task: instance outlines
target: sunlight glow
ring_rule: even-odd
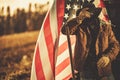
[[[35,3],[40,4],[45,4],[50,0],[0,0],[0,11],[2,7],[4,7],[4,11],[6,11],[6,9],[9,5],[10,6],[11,14],[13,13],[15,9],[20,8],[25,8],[25,10],[27,10],[30,2],[33,6]],[[6,14],[6,13],[5,12],[5,14]]]

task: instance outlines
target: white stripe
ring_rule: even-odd
[[[104,17],[103,13],[101,12],[99,16],[100,19],[103,19]]]
[[[69,57],[69,52],[67,48],[64,52],[57,57],[57,61],[56,66],[57,66],[62,63],[65,59]],[[72,48],[72,52],[73,50],[75,45],[73,43]],[[67,45],[66,44],[66,46],[67,46]]]
[[[69,57],[68,50],[69,49],[65,50],[62,54],[57,57],[57,61],[56,66],[57,66],[61,63],[67,58]]]
[[[58,29],[57,16],[56,8],[57,8],[56,4],[56,0],[55,1],[50,12],[50,26],[53,40],[53,42],[54,44],[56,39],[58,36]]]
[[[62,80],[71,73],[71,66],[69,65],[64,69],[63,70],[63,71],[58,74],[55,78],[55,80]]]
[[[59,45],[63,45],[62,44],[67,41],[67,36],[62,34],[61,32],[60,36]]]
[[[36,76],[35,63],[35,58],[36,52],[35,54],[36,50],[34,53],[34,55],[32,65],[31,76],[30,80],[37,80]],[[35,51],[37,47],[38,46],[36,46]]]
[[[97,8],[98,4],[99,2],[100,4],[100,0],[96,0],[93,2]]]
[[[67,41],[67,36],[61,33],[60,36],[59,46],[63,44],[63,43]],[[74,41],[75,43],[75,35],[70,35],[71,42]]]
[[[42,64],[43,70],[45,74],[45,76],[47,80],[50,80],[50,79],[53,80],[53,79],[50,78],[53,77],[53,73],[52,73],[51,66],[50,66],[50,63],[48,59],[50,58],[48,57],[48,52],[46,53],[47,54],[46,57],[43,55],[44,54],[44,52],[42,52],[42,48],[40,49],[41,52],[40,51],[41,61],[42,61],[42,63],[44,63],[44,58],[46,61],[48,65]],[[44,47],[46,47],[46,44],[45,44],[44,33],[43,33],[43,28],[44,26],[43,25],[44,25],[44,23],[47,17],[47,16],[49,13],[50,10],[51,10],[51,7],[52,7],[54,0],[50,0],[50,7],[46,15],[46,16],[42,25],[41,29],[40,29],[40,32],[36,43],[36,45],[40,42],[40,44],[39,45],[41,45],[42,42],[44,42],[42,46],[43,47],[43,45],[45,45]],[[35,53],[36,51],[34,52],[33,63],[32,63],[31,80],[37,80],[37,78],[36,78],[35,63],[34,62],[35,61]],[[47,68],[45,66],[48,66]],[[49,72],[48,74],[47,72]],[[43,40],[42,40],[43,39]],[[41,47],[41,46],[40,46]],[[35,49],[36,50],[36,49]],[[44,51],[44,50],[43,50]],[[46,51],[47,51],[47,50]],[[47,57],[47,58],[46,57]],[[47,60],[46,59],[47,59]],[[45,65],[45,66],[44,66]],[[49,65],[49,66],[48,65]],[[47,70],[48,69],[48,70]],[[48,76],[49,75],[49,76]]]
[[[55,0],[53,4],[52,8],[50,12],[50,27],[52,35],[53,40],[52,38],[54,44],[55,50],[55,64],[56,62],[57,57],[56,54],[57,56],[58,44],[58,29],[57,16],[57,8],[56,10],[57,7],[56,0]],[[56,44],[56,42],[57,42],[57,43]]]
[[[47,47],[47,45],[45,41],[46,41],[45,38],[44,34],[42,33],[44,33],[42,29],[41,31],[42,35],[41,33],[40,38],[41,42],[40,40],[39,43],[40,55],[39,53],[42,63],[42,65],[43,71],[45,75],[46,80],[53,80],[53,76],[54,78],[53,74],[52,69],[50,64],[48,52]]]

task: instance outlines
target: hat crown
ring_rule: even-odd
[[[100,8],[96,8],[94,4],[93,5],[93,1],[90,2],[86,1],[83,3],[83,5],[81,9],[78,9],[77,13],[76,11],[76,16],[80,15],[79,14],[82,10],[82,9],[86,8],[90,8],[87,10],[91,13],[93,13],[93,16],[98,17],[98,16],[100,13],[102,9]]]
[[[83,4],[83,8],[95,8],[95,4],[94,6],[93,2],[91,2],[85,1]]]

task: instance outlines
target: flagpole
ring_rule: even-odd
[[[67,35],[67,39],[69,51],[70,60],[71,66],[72,76],[72,80],[76,80],[75,77],[74,67],[73,64],[72,53],[71,44],[70,35],[69,26],[66,26]],[[80,9],[82,4],[83,4],[82,1],[83,0],[80,0]],[[75,0],[74,4],[75,3],[77,3],[77,0]],[[67,24],[67,23],[66,22],[66,24]]]
[[[71,66],[72,74],[72,80],[75,80],[75,75],[73,63],[72,54],[71,44],[70,35],[69,27],[67,25],[66,29],[67,33],[67,38],[69,51],[70,59]]]
[[[67,39],[69,51],[70,60],[71,66],[72,76],[72,80],[76,80],[75,77],[74,67],[73,64],[72,53],[71,44],[70,35],[69,26],[66,26],[67,35]],[[81,9],[83,2],[82,0],[79,0],[80,2],[80,6],[79,6]],[[75,0],[74,4],[75,4],[79,1],[78,0]],[[67,24],[66,22],[65,24]]]

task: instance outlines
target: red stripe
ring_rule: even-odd
[[[108,21],[109,21],[109,19],[108,15],[104,15],[105,20]]]
[[[39,53],[40,55],[39,46],[37,45],[36,51],[35,54],[36,52],[35,57],[35,67],[37,80],[45,80],[45,76],[43,70],[41,61],[40,57]]]
[[[64,43],[59,46],[58,55],[58,56],[64,52],[64,51],[68,49],[68,44],[67,39]],[[72,37],[71,40],[71,44],[72,46],[75,42],[75,38]]]
[[[100,0],[100,4],[98,6],[103,8],[104,7],[105,7],[103,0]]]
[[[55,74],[57,75],[62,71],[70,64],[70,60],[69,57],[67,58],[60,64],[56,67],[56,73]]]
[[[67,76],[62,80],[69,80],[72,76],[72,74],[70,74]]]
[[[44,24],[44,33],[46,44],[48,51],[49,58],[51,66],[53,72],[53,74],[55,70],[53,69],[55,68],[54,65],[54,45],[51,31],[50,25],[50,21],[49,17],[50,19],[49,15],[48,15]]]
[[[64,52],[64,51],[68,49],[68,45],[67,47],[68,43],[66,40],[63,44],[61,44],[58,50],[58,56]]]
[[[65,5],[64,4],[65,0],[57,0],[57,17],[58,29],[58,34],[60,34],[60,30],[62,26],[64,14],[64,9]]]

